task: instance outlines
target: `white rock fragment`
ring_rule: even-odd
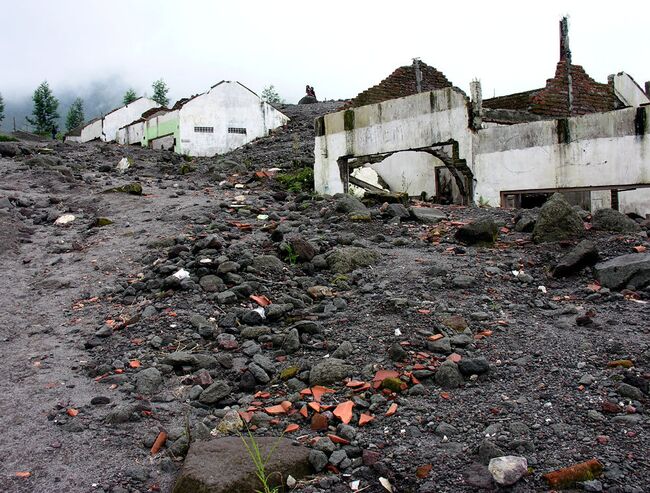
[[[129,158],[123,157],[118,163],[116,167],[117,171],[121,172],[119,173],[123,173],[125,172],[130,168],[131,164],[131,160]]]
[[[55,220],[54,224],[57,225],[65,225],[70,223],[76,219],[76,218],[77,217],[72,214],[64,214]]]
[[[503,456],[491,459],[489,464],[488,469],[496,483],[506,486],[514,484],[526,474],[528,470],[528,466],[526,458],[518,456]]]
[[[173,277],[178,278],[176,279],[182,280],[186,279],[190,277],[190,273],[186,270],[182,268],[173,274]]]

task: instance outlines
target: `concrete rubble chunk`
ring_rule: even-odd
[[[597,278],[603,286],[612,289],[621,289],[630,285],[637,289],[643,288],[650,283],[650,253],[633,253],[620,256],[607,261],[596,264],[595,269]]]
[[[346,247],[335,249],[327,258],[327,262],[329,267],[332,272],[340,274],[348,273],[358,268],[371,266],[379,260],[379,254],[372,250],[360,247]]]
[[[419,221],[426,224],[436,224],[442,221],[447,219],[447,214],[440,210],[435,208],[421,207],[412,207],[410,210],[411,214]]]
[[[474,221],[466,225],[459,227],[455,234],[455,238],[462,243],[470,245],[489,245],[495,243],[497,236],[497,227],[492,218],[485,216]]]
[[[179,476],[173,489],[173,493],[226,493],[255,491],[262,488],[257,478],[254,464],[241,437],[224,437],[205,441],[197,441],[192,443]],[[290,439],[271,437],[254,437],[263,458],[273,449],[265,469],[269,477],[270,487],[282,486],[282,479],[289,475],[298,480],[311,473],[312,469],[309,460],[310,449],[303,446],[295,446]]]
[[[599,259],[599,254],[596,245],[591,241],[587,240],[583,240],[570,252],[560,260],[553,272],[553,277],[565,277],[580,270],[585,267],[594,265]]]

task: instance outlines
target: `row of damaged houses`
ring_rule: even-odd
[[[204,93],[180,100],[171,108],[162,107],[152,100],[142,97],[107,114],[75,129],[66,136],[66,142],[88,142],[94,140],[108,142],[115,141],[121,144],[136,144],[157,149],[165,149],[192,156],[210,156],[226,153],[255,139],[268,135],[270,131],[287,123],[290,119],[241,83],[234,81],[221,81]]]
[[[318,192],[329,194],[357,190],[405,192],[412,196],[423,194],[453,203],[480,203],[506,207],[533,207],[542,204],[550,194],[560,190],[571,202],[588,210],[610,207],[629,213],[650,215],[650,82],[643,90],[627,73],[611,75],[607,83],[596,83],[581,66],[573,64],[569,45],[567,20],[560,21],[560,58],[554,75],[543,87],[525,92],[483,100],[479,81],[471,82],[471,98],[455,86],[439,71],[415,59],[412,65],[399,68],[381,83],[361,93],[338,112],[319,118],[315,124],[315,187]]]

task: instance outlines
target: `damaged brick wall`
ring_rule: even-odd
[[[399,67],[391,75],[378,84],[362,92],[344,106],[344,108],[353,108],[371,104],[375,104],[392,99],[408,96],[418,92],[416,76],[416,72],[413,65]],[[429,66],[422,62],[418,62],[422,76],[421,87],[421,93],[443,88],[452,87],[452,83],[448,80],[444,74],[433,67]]]

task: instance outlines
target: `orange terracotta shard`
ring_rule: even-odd
[[[27,478],[31,476],[31,472],[27,471],[19,471],[15,473],[16,478],[17,477],[23,478]]]
[[[558,470],[554,471],[543,476],[551,488],[556,489],[562,489],[571,488],[579,482],[584,481],[591,480],[601,475],[603,468],[603,464],[596,459],[591,460]]]
[[[276,415],[277,414],[286,414],[292,406],[291,402],[287,401],[283,401],[281,404],[265,408],[264,411],[268,414]]]
[[[321,407],[320,403],[316,402],[312,402],[308,403],[309,408],[310,408],[316,412],[320,412],[321,411]]]
[[[453,353],[449,355],[447,359],[455,363],[459,363],[462,358],[462,356],[457,353]]]
[[[378,370],[372,380],[374,382],[381,382],[387,378],[399,378],[399,372],[398,372],[394,370]]]
[[[374,420],[376,418],[373,416],[368,414],[362,413],[360,416],[358,426],[363,426],[370,422]]]
[[[428,337],[428,340],[432,341],[436,341],[440,339],[444,338],[444,335],[440,334],[435,334]]]
[[[398,408],[398,406],[396,403],[392,403],[389,408],[387,412],[386,411],[386,416],[391,416],[395,414]]]
[[[139,360],[133,360],[129,362],[129,366],[132,368],[138,368],[142,365],[141,364]]]
[[[426,464],[421,466],[416,469],[416,476],[420,479],[426,478],[429,474],[432,469],[432,464]]]
[[[348,424],[351,420],[353,415],[352,410],[355,405],[353,401],[348,400],[339,404],[333,411],[334,416],[338,417],[344,424]]]
[[[299,425],[295,424],[290,424],[285,428],[284,433],[291,433],[296,431],[300,429]]]
[[[165,443],[167,439],[167,433],[164,431],[160,431],[160,432],[153,445],[151,449],[151,455],[155,455],[161,448]]]
[[[315,431],[326,430],[329,424],[329,421],[327,417],[319,413],[315,413],[312,417],[310,426],[311,430]]]
[[[346,387],[350,387],[351,388],[363,386],[366,382],[357,380],[350,380],[347,384],[346,382]]]
[[[67,411],[66,411],[69,416],[74,417],[78,415],[79,413],[79,411],[77,409],[73,408],[68,408]]]
[[[336,435],[332,434],[328,434],[328,438],[334,443],[335,443],[343,445],[349,445],[350,441]]]
[[[322,386],[315,386],[311,388],[312,395],[315,402],[321,402],[322,395],[323,395],[327,393],[332,393],[336,392],[332,389],[327,388]]]
[[[259,306],[264,307],[268,306],[268,305],[272,304],[271,300],[267,297],[263,295],[251,295],[249,298],[253,301],[257,303]]]
[[[305,418],[309,417],[308,416],[308,410],[307,405],[305,405],[300,409],[299,413]]]

